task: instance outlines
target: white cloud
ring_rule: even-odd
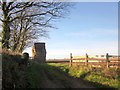
[[[66,35],[68,36],[79,37],[77,36],[82,37],[93,37],[102,36],[100,37],[104,36],[108,36],[109,34],[109,36],[114,35],[114,36],[118,35],[118,30],[116,29],[92,29],[90,30],[89,30],[85,31],[87,30],[82,30],[75,32],[67,33]]]
[[[71,49],[66,49],[68,48],[64,49],[66,48],[62,49],[63,48],[54,49],[49,49],[48,47],[47,52],[47,59],[62,58],[69,58],[70,57],[70,53],[74,54],[72,55],[74,56],[85,55],[85,53],[88,53],[88,55],[105,55],[107,53],[115,55],[119,54],[118,53],[118,43],[116,42],[107,42],[99,45],[99,42],[98,44],[94,44],[89,46],[80,46],[79,48],[77,47],[78,48],[75,47]],[[32,53],[32,49],[31,48],[27,48],[24,52],[28,52],[30,55],[31,57]]]
[[[118,42],[116,41],[113,42],[114,41],[109,42],[104,42],[103,44],[100,42],[99,42],[96,44],[90,45],[86,46],[88,45],[84,46],[80,46],[78,49],[78,46],[76,47],[73,46],[72,49],[66,49],[68,48],[64,49],[60,48],[62,49],[58,48],[60,49],[51,49],[49,50],[48,48],[47,53],[47,58],[53,58],[51,59],[58,58],[69,58],[71,52],[72,53],[73,53],[74,56],[85,55],[85,53],[88,53],[90,55],[105,55],[107,53],[114,55],[117,55],[118,53]]]
[[[46,47],[47,53],[47,59],[62,58],[68,58],[70,57],[70,53],[73,53],[74,56],[85,55],[85,53],[88,53],[90,55],[97,55],[95,54],[99,55],[109,53],[109,54],[113,54],[117,55],[118,53],[118,42],[116,41],[111,41],[107,42],[102,42],[104,43],[100,42],[94,43],[89,45],[85,44],[87,45],[76,46],[78,47],[73,46],[70,48],[68,44],[68,47],[66,47],[62,48],[62,47],[57,49],[53,49],[49,48]],[[31,57],[32,55],[32,48],[28,48],[23,52],[28,52]]]

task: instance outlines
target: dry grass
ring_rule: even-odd
[[[64,64],[60,64],[54,63],[56,64],[51,64],[51,65],[59,67],[64,71],[66,71],[68,69],[69,72],[68,72],[70,76],[72,76],[78,78],[82,78],[80,79],[86,80],[90,82],[95,84],[96,87],[101,88],[109,87],[110,88],[117,88],[119,87],[118,84],[120,80],[120,68],[112,68],[114,67],[108,68],[103,68],[91,67],[87,66],[89,67],[82,65],[74,65],[71,67],[70,68]],[[61,67],[62,65],[62,69]]]
[[[22,55],[22,53],[16,52],[11,51],[13,50],[4,49],[0,48],[0,52],[1,54],[14,55]]]

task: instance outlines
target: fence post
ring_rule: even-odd
[[[73,57],[71,52],[70,54],[70,60],[69,65],[71,68],[72,64],[72,59]]]
[[[106,57],[106,65],[108,69],[109,67],[109,54],[107,52]]]
[[[85,65],[88,66],[88,54],[86,53],[85,61]]]

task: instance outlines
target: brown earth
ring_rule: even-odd
[[[90,89],[95,88],[94,86],[87,82],[81,79],[76,78],[69,76],[70,75],[66,73],[55,67],[53,69],[55,73],[53,76],[53,73],[49,72],[48,70],[43,68],[42,72],[40,74],[42,75],[40,75],[42,78],[42,82],[41,80],[40,87],[43,88],[92,88]]]

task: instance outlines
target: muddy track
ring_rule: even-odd
[[[43,68],[42,72],[40,73],[42,76],[42,82],[40,83],[40,87],[43,88],[92,88],[90,89],[94,88],[95,88],[95,87],[84,81],[80,79],[71,77],[66,73],[65,73],[60,70],[56,68],[53,68],[53,70],[55,73],[55,75],[54,75],[46,69]]]

